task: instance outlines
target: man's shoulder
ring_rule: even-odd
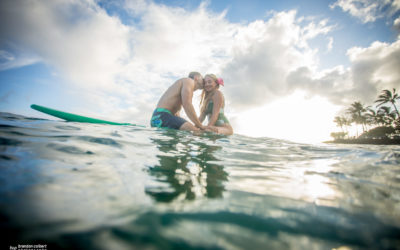
[[[188,77],[184,77],[186,78],[181,78],[180,80],[184,86],[189,86],[193,87],[194,85],[194,80]]]
[[[190,83],[194,83],[194,80],[188,77],[183,77],[185,78],[181,78],[175,81],[175,84]]]

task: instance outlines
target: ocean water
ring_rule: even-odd
[[[400,146],[302,144],[270,138],[254,138],[238,135],[226,137],[213,134],[196,135],[186,132],[135,127],[74,123],[31,118],[8,113],[0,113],[0,207],[2,250],[21,245],[44,246],[48,249],[299,249],[400,249]]]

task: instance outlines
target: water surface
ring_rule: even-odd
[[[400,249],[400,146],[350,145],[310,145],[269,138],[254,138],[238,135],[226,137],[212,134],[197,136],[187,132],[136,127],[74,123],[30,118],[8,113],[0,113],[0,227],[5,249],[17,244],[46,244],[49,249],[61,248],[78,249],[329,249],[343,247],[354,249]]]

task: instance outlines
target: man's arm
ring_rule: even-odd
[[[196,126],[202,129],[204,128],[204,127],[199,120],[197,116],[194,108],[192,103],[192,99],[194,90],[194,84],[193,80],[190,80],[186,79],[184,80],[183,81],[181,91],[182,105],[188,117],[195,125]]]

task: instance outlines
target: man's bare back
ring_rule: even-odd
[[[184,78],[177,80],[174,84],[170,86],[160,99],[157,105],[157,108],[164,108],[170,111],[171,111],[171,113],[175,115],[176,114],[181,110],[182,104],[182,100],[181,93],[183,82],[189,80],[193,81],[192,79],[188,78]]]
[[[161,127],[185,130],[199,130],[204,128],[197,116],[192,103],[193,91],[203,88],[203,79],[200,73],[195,72],[191,72],[188,78],[181,78],[171,85],[161,97],[153,114],[151,121],[151,127]],[[182,107],[183,107],[187,116],[195,125],[195,126],[182,118],[178,114]]]

